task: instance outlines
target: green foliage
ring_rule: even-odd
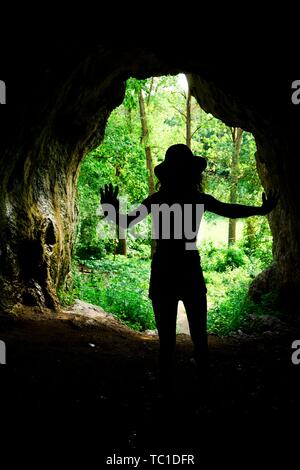
[[[249,284],[249,277],[243,268],[239,268],[230,273],[222,274],[220,279],[220,274],[213,276],[211,272],[207,280],[209,294],[208,303],[214,294],[214,302],[210,307],[208,313],[208,319],[207,324],[209,332],[225,335],[240,328],[245,315],[243,307],[247,297],[247,292]]]
[[[272,261],[272,238],[268,222],[265,218],[253,217],[246,219],[244,229],[243,238],[240,244],[241,247],[249,257],[254,257],[260,260],[262,269],[266,268]]]
[[[174,143],[185,142],[185,123],[186,89],[182,87],[183,79],[173,76],[165,76],[144,80],[128,79],[124,103],[112,112],[107,124],[103,143],[87,155],[82,165],[78,182],[78,203],[79,221],[77,229],[76,254],[79,258],[86,259],[94,257],[99,259],[114,251],[114,240],[99,240],[98,227],[100,220],[99,195],[99,187],[111,182],[119,186],[121,195],[127,198],[129,206],[139,204],[148,194],[148,174],[145,161],[144,145],[141,141],[141,126],[139,113],[138,92],[143,93],[147,109],[149,132],[149,142],[152,152],[154,166],[163,159],[166,149]],[[209,114],[205,113],[193,99],[192,104],[192,150],[208,159],[208,167],[205,180],[205,190],[224,201],[228,201],[230,165],[232,150],[232,143],[229,131],[226,125]],[[240,203],[260,204],[261,187],[255,167],[254,156],[256,148],[254,139],[251,134],[244,132],[241,150],[238,195]],[[128,248],[139,249],[135,240],[128,238]],[[150,245],[150,240],[143,242]]]
[[[220,248],[215,248],[210,241],[202,246],[201,253],[202,263],[204,271],[204,275],[208,291],[208,331],[219,334],[227,334],[241,328],[244,332],[253,331],[254,325],[253,319],[249,320],[252,314],[255,318],[266,314],[273,315],[278,313],[274,309],[274,294],[268,294],[264,296],[259,304],[254,303],[248,295],[248,291],[250,284],[255,277],[265,266],[265,259],[262,259],[260,252],[254,253],[249,257],[242,247]],[[267,248],[263,247],[267,255]]]
[[[130,237],[128,237],[128,245],[130,249],[128,251],[128,258],[138,258],[144,260],[149,260],[151,256],[151,247],[149,243],[149,242],[139,238],[135,239],[130,239]]]
[[[229,269],[232,269],[243,266],[248,262],[247,258],[245,254],[241,249],[236,246],[233,246],[229,248],[219,248],[215,246],[210,242],[205,245],[205,248],[201,250],[201,255],[205,269],[209,271],[224,272]]]
[[[79,273],[78,268],[77,262],[73,261],[71,272],[66,281],[66,286],[58,289],[57,295],[62,306],[66,307],[67,306],[73,305],[76,299],[80,298],[81,277]]]
[[[151,304],[148,298],[148,291],[150,267],[149,259],[142,259],[138,256],[129,258],[108,256],[101,260],[85,260],[81,261],[88,273],[79,273],[77,269],[73,271],[74,280],[73,284],[69,290],[60,294],[60,298],[65,304],[69,304],[76,298],[101,306],[104,310],[113,313],[130,327],[137,330],[154,329],[155,323]],[[254,324],[259,327],[259,322],[255,322],[249,315],[261,316],[267,314],[274,315],[274,294],[263,296],[261,304],[255,304],[247,295],[250,283],[261,270],[261,261],[256,258],[250,258],[238,248],[233,257],[231,248],[226,255],[226,248],[212,249],[210,242],[201,252],[203,263],[204,275],[208,290],[208,331],[219,334],[227,334],[240,328],[247,332],[253,330]],[[230,264],[225,265],[224,259],[234,259],[234,267]],[[217,270],[211,267],[217,258],[217,266],[223,268]]]
[[[77,298],[99,305],[107,311],[113,313],[131,327],[139,330],[155,328],[152,306],[148,298],[150,240],[135,239],[129,232],[127,240],[128,259],[121,256],[113,257],[115,239],[100,239],[99,226],[101,219],[99,188],[108,183],[118,184],[121,196],[126,196],[129,206],[139,204],[148,194],[148,172],[146,166],[144,147],[141,136],[138,95],[142,91],[147,109],[149,137],[154,166],[163,160],[166,149],[174,143],[185,143],[185,122],[186,90],[181,86],[178,77],[168,76],[139,81],[132,78],[128,80],[123,104],[113,111],[107,124],[104,139],[101,145],[86,156],[82,164],[78,184],[77,209],[79,216],[75,248],[76,264],[80,260],[91,272],[79,272],[75,266],[67,289],[59,291],[59,298],[64,305],[70,304]],[[248,313],[254,313],[258,315],[272,311],[272,302],[265,298],[260,306],[253,304],[247,296],[248,285],[256,275],[272,261],[271,247],[272,239],[266,218],[253,217],[245,220],[242,240],[229,248],[209,242],[201,244],[201,257],[208,289],[209,310],[208,325],[209,331],[224,334],[242,327],[248,328]],[[192,151],[209,159],[204,183],[205,191],[226,202],[229,196],[229,180],[232,151],[232,140],[226,125],[203,111],[193,99],[192,104]],[[238,179],[238,199],[241,204],[260,205],[262,190],[255,167],[255,141],[251,134],[243,132]],[[219,219],[213,214],[205,213],[205,219],[209,225],[217,230]]]
[[[260,303],[256,303],[248,296],[249,280],[248,272],[243,268],[238,268],[232,274],[226,273],[226,282],[223,274],[223,280],[217,279],[220,274],[209,277],[208,286],[210,292],[209,299],[214,295],[214,301],[208,312],[208,331],[214,333],[221,335],[226,335],[240,329],[247,334],[261,331],[263,324],[263,318],[267,315],[272,317],[281,315],[276,309],[276,293],[270,293],[263,295]],[[219,285],[223,285],[223,295],[219,289]]]
[[[80,280],[79,295],[82,300],[101,306],[105,310],[116,315],[120,319],[130,327],[137,330],[154,329],[155,325],[151,302],[148,298],[149,270],[149,261],[145,261],[134,259],[127,259],[122,256],[116,256],[115,259],[108,257],[102,260],[90,260],[84,262],[86,267],[91,269],[91,274],[79,274]]]
[[[114,251],[114,240],[104,240],[99,238],[98,228],[101,218],[99,194],[99,188],[105,184],[118,184],[120,191],[120,196],[126,196],[129,204],[139,201],[147,196],[147,173],[144,152],[139,141],[139,133],[128,130],[128,120],[123,106],[112,113],[107,125],[104,140],[101,146],[89,153],[83,162],[78,182],[78,189],[77,202],[79,214],[79,220],[77,228],[76,256],[83,259],[100,258]]]

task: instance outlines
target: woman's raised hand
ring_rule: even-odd
[[[271,212],[276,206],[278,202],[279,197],[279,193],[280,192],[271,190],[272,191],[269,191],[267,195],[264,192],[262,195],[262,204],[261,208],[262,212],[262,215],[265,215]]]
[[[101,188],[100,189],[100,196],[101,204],[108,204],[114,207],[114,208],[118,213],[119,209],[119,201],[117,197],[118,195],[119,190],[118,185],[114,187],[111,183],[105,185]]]

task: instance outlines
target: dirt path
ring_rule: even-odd
[[[207,455],[215,462],[218,457],[239,463],[236,449],[247,452],[247,463],[259,452],[270,453],[269,440],[272,444],[272,455],[280,451],[279,442],[288,429],[291,441],[298,436],[291,432],[291,425],[299,424],[300,368],[291,364],[291,342],[295,339],[295,330],[279,334],[266,334],[256,338],[221,338],[209,336],[211,359],[209,392],[204,395],[204,384],[199,384],[191,362],[192,348],[189,336],[181,334],[177,338],[176,389],[173,399],[168,403],[161,403],[157,391],[157,364],[158,338],[154,336],[133,332],[103,312],[82,305],[75,315],[69,311],[57,317],[39,314],[31,309],[14,316],[0,315],[0,339],[5,341],[7,350],[7,365],[0,365],[1,391],[1,438],[2,448],[8,452],[12,468],[14,459],[24,457],[23,449],[42,449],[50,460],[53,449],[69,453],[70,458],[85,455],[85,468],[89,467],[91,458],[97,459],[98,469],[108,454],[131,455],[159,451],[175,453],[195,452],[202,463]],[[19,452],[12,452],[10,447],[19,448]]]
[[[189,327],[185,309],[183,304],[181,300],[178,304],[177,323],[177,331],[179,334],[183,334],[190,335]]]

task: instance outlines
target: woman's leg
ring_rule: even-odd
[[[160,343],[159,358],[159,377],[161,390],[163,394],[168,394],[171,390],[172,386],[174,354],[176,343],[176,324],[178,301],[176,298],[169,297],[164,299],[152,299],[153,306]]]
[[[191,337],[194,345],[196,363],[200,375],[207,370],[208,362],[208,350],[207,327],[207,301],[205,292],[200,292],[183,299],[188,319]]]

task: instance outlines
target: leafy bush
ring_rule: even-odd
[[[67,278],[64,287],[60,287],[57,291],[57,295],[62,306],[68,306],[74,304],[76,299],[80,298],[80,294],[81,278],[80,274],[78,271],[77,262],[73,262],[71,272]]]
[[[247,219],[244,225],[243,237],[239,245],[244,250],[245,254],[251,258],[259,259],[261,266],[262,270],[272,263],[272,237],[268,223],[266,219],[257,217],[253,217],[248,219]]]
[[[131,239],[129,236],[127,239],[128,253],[129,254],[127,254],[129,258],[137,257],[137,258],[145,260],[149,260],[151,255],[151,245],[150,241],[138,238],[136,239]]]
[[[68,284],[68,289],[59,291],[59,298],[64,305],[72,303],[77,298],[101,306],[104,310],[113,313],[130,327],[137,330],[155,329],[155,322],[151,303],[148,297],[149,278],[150,272],[149,246],[139,240],[133,243],[136,249],[131,251],[133,257],[115,256],[110,255],[100,259],[91,257],[87,260],[77,260],[72,271],[72,280]],[[257,256],[247,256],[240,243],[229,249],[223,247],[214,247],[211,242],[201,246],[202,265],[208,290],[208,331],[220,334],[227,334],[240,328],[247,332],[258,325],[249,314],[259,317],[265,314],[274,315],[273,295],[265,296],[259,306],[250,300],[248,296],[248,289],[251,281],[261,270],[265,262],[262,258],[262,253],[269,257],[268,248],[262,247],[256,251]],[[77,263],[81,264],[82,272],[78,271]]]
[[[243,270],[239,269],[239,272],[235,274],[234,278],[227,280],[227,285],[225,289],[223,284],[223,290],[219,295],[215,296],[213,304],[209,310],[208,315],[208,331],[214,333],[225,335],[240,328],[245,316],[245,311],[243,307],[244,303],[246,302],[249,283],[247,276]],[[208,296],[211,297],[212,293]]]
[[[245,266],[249,260],[248,259],[243,250],[235,246],[230,248],[222,247],[217,247],[213,246],[211,242],[208,242],[201,251],[201,257],[203,261],[203,265],[205,269],[209,271],[224,272],[229,269],[239,268],[237,267]]]
[[[78,295],[80,299],[100,306],[105,310],[116,315],[120,319],[130,327],[137,330],[154,329],[155,323],[151,303],[148,297],[149,271],[150,267],[148,261],[124,258],[123,256],[107,257],[102,260],[87,260],[83,261],[86,267],[90,269],[91,273],[79,274],[80,283]]]
[[[239,268],[222,273],[211,272],[206,275],[208,290],[208,303],[210,306],[208,313],[208,331],[219,334],[224,335],[240,329],[246,333],[251,333],[259,330],[260,324],[260,319],[264,316],[280,316],[281,314],[276,309],[276,293],[270,293],[263,295],[260,303],[256,303],[248,296],[248,291],[251,278],[248,271],[244,268]]]

